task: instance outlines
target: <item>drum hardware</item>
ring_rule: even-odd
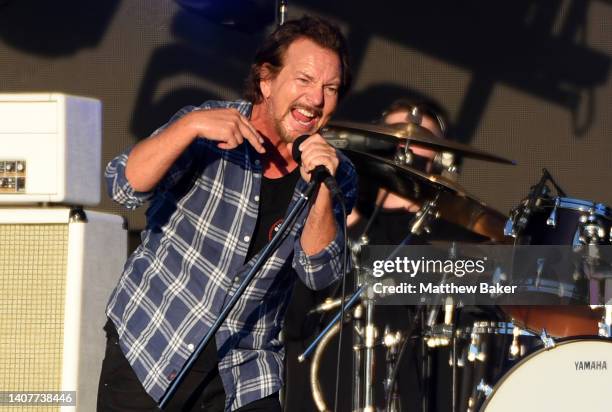
[[[416,124],[420,126],[422,125],[422,122],[423,116],[421,111],[420,108],[415,106],[412,109],[409,113],[410,123],[412,123]]]
[[[541,345],[536,343],[539,337],[514,325],[510,322],[483,320],[476,320],[470,326],[457,328],[453,337],[453,350],[449,357],[449,364],[453,369],[453,382],[452,387],[454,404],[453,411],[477,411],[491,388],[490,382],[496,382],[501,374],[507,367],[526,353],[528,349]],[[457,380],[458,370],[462,370],[463,379]],[[459,342],[467,340],[466,344],[461,351]],[[531,338],[531,342],[522,340],[527,337]],[[512,337],[512,342],[506,339]],[[459,409],[455,405],[460,405]]]
[[[546,224],[549,226],[556,227],[557,221],[557,208],[559,207],[560,203],[560,199],[558,196],[555,201],[555,204],[553,209],[551,213],[547,219]]]
[[[455,157],[453,153],[449,152],[440,152],[433,158],[433,164],[432,173],[439,174],[443,177],[453,182],[457,183],[458,179],[458,169],[455,163]]]
[[[610,239],[606,235],[606,230],[601,219],[593,213],[596,212],[591,209],[588,216],[587,215],[583,215],[579,218],[580,226],[577,232],[578,236],[578,244],[585,245],[598,245],[606,243]]]
[[[521,333],[521,332],[520,328],[514,326],[513,331],[513,337],[509,352],[509,355],[510,359],[516,359],[519,355],[523,355],[521,353],[521,347],[519,344],[519,337]]]
[[[492,393],[493,392],[493,388],[482,379],[481,380],[477,386],[476,390],[481,393],[485,396],[485,398],[489,397]]]
[[[452,297],[446,297],[444,304],[444,322],[441,324],[436,324],[436,320],[440,309],[440,296],[437,295],[434,303],[430,308],[426,324],[425,332],[423,338],[428,348],[432,348],[449,345],[453,336],[454,328],[453,321],[454,309]],[[457,256],[457,246],[455,242],[452,242],[449,248],[448,259],[455,259]],[[447,274],[445,273],[440,282],[441,285],[447,282]]]
[[[340,313],[337,313],[331,321],[313,341],[307,348],[303,353],[298,356],[298,361],[303,362],[313,351],[316,347],[319,342],[332,327],[335,324],[340,320]],[[345,312],[352,308],[352,306],[357,303],[359,298],[365,289],[365,286],[360,286],[354,294],[353,294],[345,305]]]
[[[397,382],[393,382],[392,375],[394,366],[398,358],[399,348],[402,341],[402,335],[400,331],[396,331],[395,333],[391,333],[388,326],[386,326],[384,334],[383,343],[386,349],[386,353],[385,357],[386,363],[386,377],[384,381],[384,388],[386,395],[386,399],[390,399],[391,404],[390,409],[393,412],[397,412],[402,411]]]
[[[375,411],[374,398],[374,384],[373,380],[374,376],[375,357],[374,350],[376,338],[378,333],[374,323],[374,302],[367,292],[366,294],[365,305],[365,315],[364,344],[365,348],[364,353],[364,380],[363,384],[364,388],[364,409],[372,408]]]
[[[449,356],[449,360],[448,364],[452,367],[456,365],[458,367],[463,367],[465,366],[466,356],[461,355],[457,357],[453,355],[453,353],[452,352]]]
[[[481,341],[481,335],[472,331],[471,342],[468,349],[468,355],[467,360],[471,362],[478,361],[484,362],[486,358],[486,344]]]
[[[330,298],[326,298],[323,303],[320,304],[315,307],[307,312],[307,315],[320,314],[331,310],[341,306],[342,299],[340,298],[334,299]],[[345,299],[345,308],[351,298],[350,297]]]
[[[587,305],[605,302],[606,286],[602,286],[612,274],[612,267],[603,258],[599,245],[612,245],[609,234],[612,230],[612,210],[605,205],[584,200],[567,197],[546,169],[543,169],[543,176],[517,208],[513,209],[506,224],[505,233],[513,238],[514,245],[567,245],[569,252],[573,251],[582,255],[572,263],[575,269],[563,280],[553,273],[546,273],[545,260],[538,260],[532,276],[525,279],[522,286],[525,292],[553,303],[548,306],[503,306],[502,308],[520,326],[535,332],[545,330],[554,338],[597,334],[601,313],[590,310]],[[556,196],[552,195],[547,183],[551,183],[556,190]],[[569,299],[571,306],[564,304],[557,304]]]
[[[363,396],[361,375],[362,353],[362,343],[356,343],[353,347],[353,398],[352,411],[358,411],[363,403]],[[359,304],[355,308],[353,315],[354,324],[353,333],[353,342],[361,342],[363,335],[363,305]]]
[[[555,343],[554,339],[548,335],[547,331],[543,328],[539,336],[539,337],[543,344],[546,349],[554,348],[556,344]]]
[[[414,222],[411,226],[410,233],[417,235],[421,235],[423,232],[427,233],[431,233],[430,225],[431,221],[440,217],[440,213],[436,210],[438,195],[434,200],[426,201],[419,211],[416,213]]]
[[[598,336],[608,338],[612,338],[612,305],[607,304],[605,305],[590,305],[591,309],[604,308],[604,313],[601,320],[598,324]]]
[[[423,337],[425,340],[429,348],[433,348],[447,346],[450,344],[454,334],[454,326],[453,321],[454,307],[452,297],[447,297],[444,307],[444,322],[441,324],[434,324],[428,327]]]
[[[374,307],[373,296],[367,287],[364,270],[357,263],[356,282],[359,287],[346,304],[344,309],[350,309],[360,297],[365,313],[365,324],[362,324],[361,316],[355,318],[357,323],[353,328],[354,334],[354,341],[362,341],[363,345],[353,345],[354,361],[354,385],[353,410],[375,410],[373,386],[373,379],[375,362],[374,349],[376,345],[377,331],[374,324]],[[434,211],[435,201],[439,195],[439,190],[431,202],[426,202],[420,215],[413,218],[411,222],[409,235],[401,242],[388,258],[393,258],[399,251],[401,247],[409,243],[413,235],[421,232],[428,226],[429,222],[435,215]],[[340,318],[339,312],[298,358],[301,363],[314,349]],[[358,262],[360,258],[362,247],[368,243],[367,232],[363,233],[361,241],[351,246],[352,255]],[[364,379],[362,384],[360,372],[362,359],[364,363]],[[371,218],[366,227],[370,226],[372,220]],[[361,353],[362,349],[364,353],[362,357]]]
[[[433,348],[445,346],[449,345],[451,341],[453,332],[453,325],[442,324],[438,324],[431,327],[429,331],[425,333],[424,338],[429,348]]]
[[[318,377],[321,360],[323,354],[327,346],[334,336],[338,334],[340,327],[340,323],[335,323],[323,336],[318,345],[314,354],[311,367],[310,376],[310,382],[313,399],[318,410],[322,412],[329,412],[329,409],[325,401],[320,383]]]
[[[530,192],[524,204],[512,210],[504,230],[505,235],[516,239],[525,229],[535,208],[540,206],[541,199],[545,199],[549,197],[550,190],[546,184],[552,178],[548,171],[544,168],[542,171],[542,176],[537,184],[531,188]],[[555,227],[556,225],[556,217],[555,219]]]

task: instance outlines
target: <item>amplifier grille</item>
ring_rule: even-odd
[[[0,229],[0,391],[59,391],[61,383],[64,313],[68,240],[68,224],[1,224]]]

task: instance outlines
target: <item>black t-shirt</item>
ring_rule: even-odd
[[[264,247],[272,238],[281,225],[283,221],[293,194],[295,187],[300,175],[299,168],[296,167],[293,171],[283,177],[272,179],[263,176],[259,199],[259,212],[254,235],[249,247],[246,259],[248,261]]]

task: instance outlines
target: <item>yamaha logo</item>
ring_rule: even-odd
[[[574,363],[577,371],[590,371],[607,370],[607,362],[605,361],[575,361]]]

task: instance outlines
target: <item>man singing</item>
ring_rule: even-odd
[[[306,17],[283,24],[264,41],[250,69],[244,101],[229,102],[211,101],[181,109],[167,124],[108,164],[105,174],[112,199],[131,209],[150,201],[142,243],[129,258],[107,307],[107,345],[98,394],[98,411],[158,410],[157,404],[253,264],[258,253],[272,237],[290,205],[294,204],[316,166],[325,166],[336,179],[350,211],[356,196],[356,173],[348,160],[328,144],[317,132],[327,122],[351,84],[345,40],[336,27],[318,18]],[[211,342],[201,353],[165,410],[248,411],[280,411],[278,392],[282,385],[283,349],[279,336],[287,303],[297,278],[313,289],[322,289],[342,276],[343,224],[340,207],[323,185],[294,228],[252,281]],[[300,145],[302,164],[298,165],[291,156],[292,142],[300,135],[312,135]]]

